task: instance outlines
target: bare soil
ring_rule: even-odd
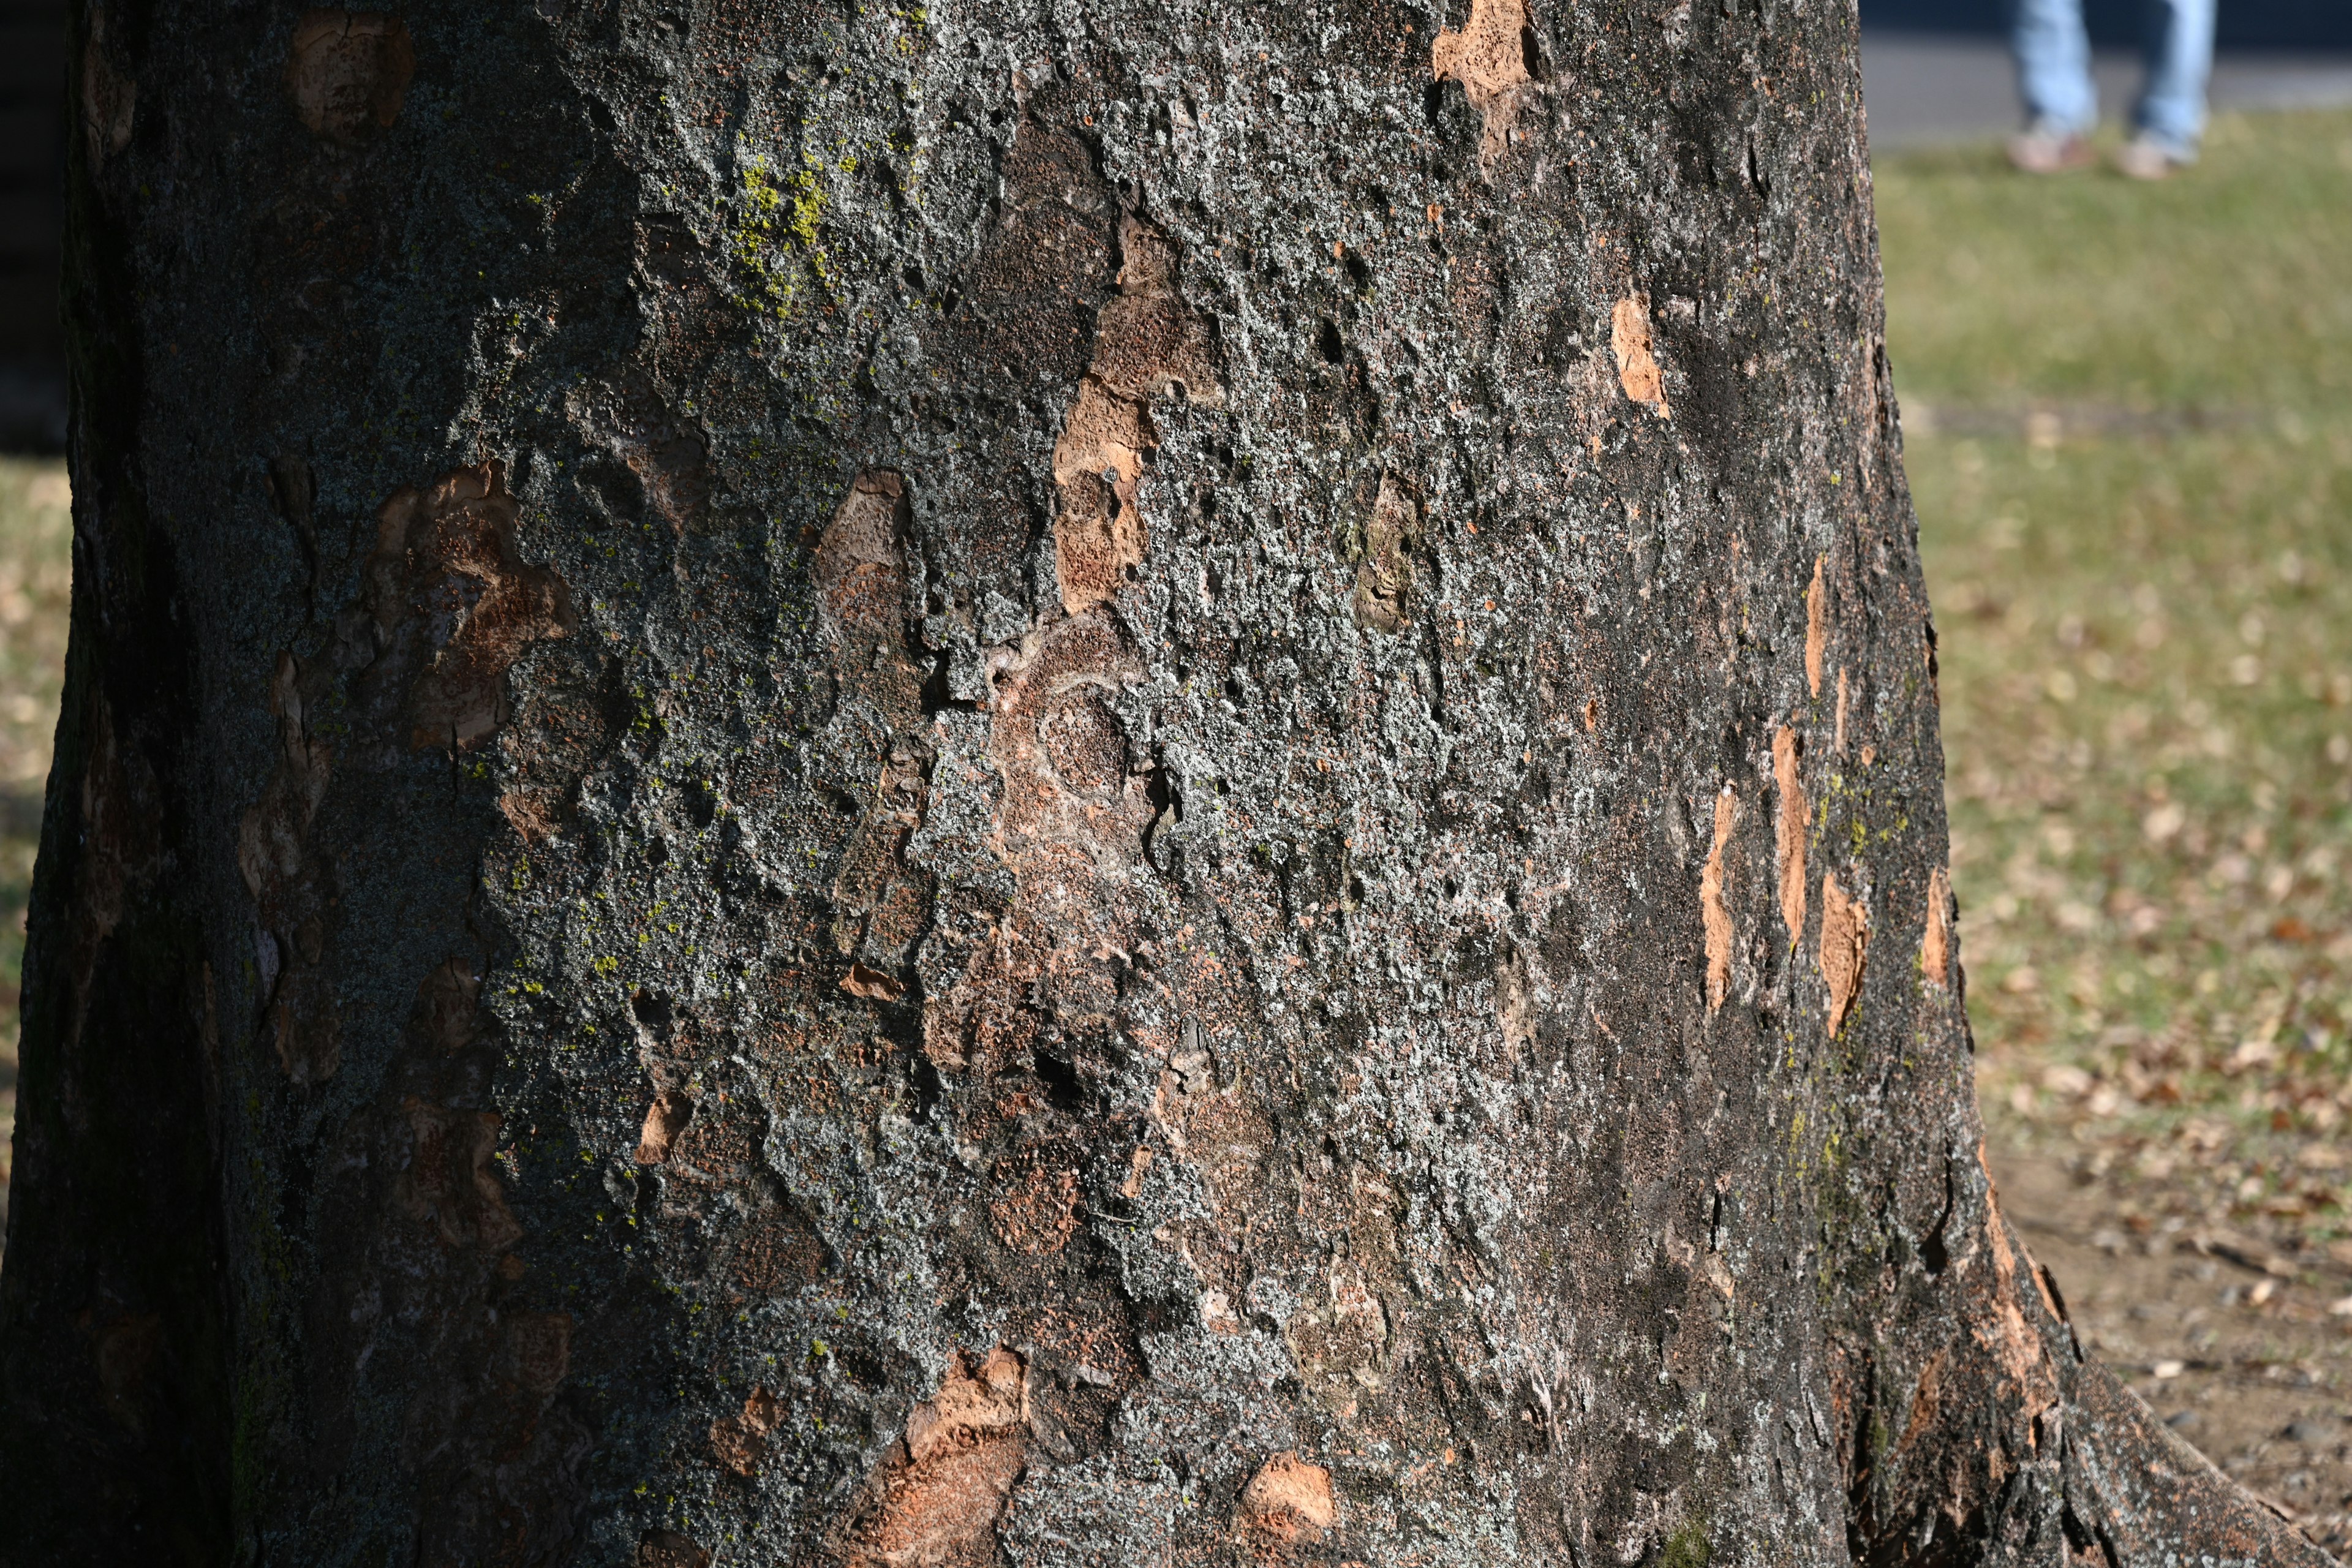
[[[1990,1154],[2004,1210],[2056,1279],[2084,1346],[2122,1376],[2171,1427],[2326,1549],[2341,1557],[2352,1549],[2352,1262],[2286,1238],[2201,1227],[2181,1215],[2148,1220],[2149,1196],[2051,1154],[1994,1150]]]

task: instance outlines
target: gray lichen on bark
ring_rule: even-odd
[[[99,1560],[170,1535],[196,1561],[987,1563],[2291,1561],[2308,1549],[2168,1436],[2074,1342],[2059,1297],[2000,1219],[1981,1163],[1945,849],[1933,647],[1883,348],[1851,7],[1809,0],[1423,9],[1393,0],[1265,6],[549,0],[525,9],[88,8],[77,33],[95,131],[75,158],[76,649],[28,960],[24,1125],[1,1318],[10,1472],[98,1487],[100,1518],[38,1487],[17,1552]]]

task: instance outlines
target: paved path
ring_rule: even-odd
[[[2002,135],[2017,128],[2021,119],[2012,68],[2003,42],[1994,37],[1864,31],[1863,58],[1871,144],[1881,149]],[[2216,109],[2279,109],[2352,106],[2352,55],[2231,53],[2217,59],[2210,98]],[[2103,111],[2112,120],[2126,117],[2141,75],[2138,59],[2128,51],[2099,51],[2094,58]]]

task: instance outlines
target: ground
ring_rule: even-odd
[[[2041,183],[2010,174],[1991,146],[1903,153],[1876,163],[1893,359],[1938,630],[1957,889],[1993,1164],[2010,1213],[2065,1291],[2084,1336],[2189,1438],[2336,1551],[2352,1543],[2352,1468],[2343,1391],[2352,1384],[2352,1158],[2340,1140],[2352,1085],[2352,113],[2221,118],[2200,166],[2156,187],[2095,174]],[[0,1125],[14,1109],[16,963],[62,658],[69,531],[58,465],[0,463]]]
[[[2166,1422],[2329,1549],[2342,1554],[2347,1543],[2345,1493],[2352,1482],[2352,1428],[2346,1425],[2342,1357],[2347,1321],[2328,1309],[2352,1287],[2352,1268],[2277,1251],[2255,1237],[2221,1227],[2148,1223],[2151,1207],[2066,1161],[2011,1147],[1994,1152],[2003,1203],[2036,1258],[2053,1271],[2086,1347],[2126,1377]]]

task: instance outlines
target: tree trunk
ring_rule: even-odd
[[[1852,6],[1829,0],[1331,5],[832,7],[809,0],[558,0],[372,13],[115,0],[76,22],[68,311],[77,384],[75,634],[26,960],[23,1096],[0,1329],[6,1563],[1612,1563],[2325,1562],[2162,1429],[2073,1339],[2056,1288],[2000,1220],[1981,1161],[1945,835],[1933,648],[1884,355]]]

